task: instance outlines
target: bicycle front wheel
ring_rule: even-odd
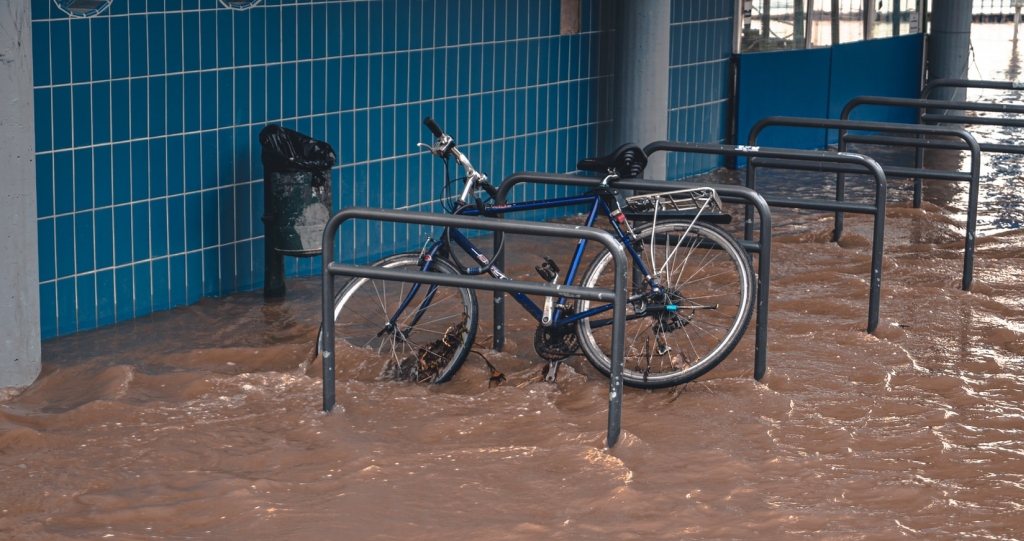
[[[450,379],[464,362],[474,342],[478,320],[478,305],[473,289],[365,278],[354,278],[346,284],[336,296],[334,311],[338,372],[352,378],[365,381],[408,381],[442,383]],[[406,253],[387,257],[373,264],[377,267],[415,271],[423,271],[419,253]],[[433,259],[428,271],[446,274],[459,274],[456,268],[444,260]]]
[[[623,384],[641,388],[660,388],[682,384],[703,375],[722,361],[734,348],[744,333],[753,312],[756,283],[750,256],[727,231],[713,224],[698,222],[660,222],[638,228],[635,246],[645,266],[664,290],[661,295],[649,295],[628,305],[624,349]],[[580,321],[577,325],[579,342],[588,360],[607,377],[611,371],[611,319],[608,311]],[[604,249],[592,263],[582,279],[582,286],[612,289],[614,280],[614,263],[610,253]],[[650,291],[646,281],[634,271],[635,262],[631,260],[629,272],[633,279],[631,296]],[[599,304],[583,301],[577,314]]]

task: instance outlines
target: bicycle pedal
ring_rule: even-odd
[[[560,270],[558,266],[551,258],[547,256],[543,256],[546,263],[546,266],[550,268],[555,274],[559,274]]]
[[[534,267],[535,269],[542,279],[546,282],[552,282],[556,279],[558,275],[556,271],[551,270],[546,264]]]

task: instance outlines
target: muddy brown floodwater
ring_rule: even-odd
[[[336,411],[321,413],[320,380],[303,369],[319,320],[319,279],[289,279],[287,301],[266,304],[257,290],[44,342],[44,372],[32,387],[0,397],[0,537],[7,539],[716,539],[1023,539],[1024,527],[1024,239],[1017,159],[986,157],[982,216],[973,288],[961,291],[964,186],[927,184],[924,208],[910,208],[905,185],[894,181],[887,215],[880,327],[866,334],[871,224],[866,216],[847,215],[847,233],[839,243],[830,242],[831,217],[782,209],[775,213],[767,375],[753,381],[753,331],[723,365],[685,387],[654,392],[626,390],[622,440],[608,453],[603,448],[607,417],[607,382],[580,358],[572,359],[555,384],[531,381],[541,367],[532,349],[532,325],[518,308],[509,308],[510,344],[504,353],[487,350],[489,329],[482,326],[477,349],[508,375],[507,383],[491,388],[482,358],[473,354],[453,382],[438,386],[338,381]],[[513,272],[528,276],[542,256],[564,253],[554,245],[520,240],[514,245]],[[1010,45],[991,36],[1008,25],[985,25],[993,50]],[[1020,135],[988,129],[988,140],[1013,140]],[[799,176],[800,190],[812,190],[819,183]],[[489,294],[481,292],[481,306],[487,311]],[[990,92],[980,98],[1006,99]]]

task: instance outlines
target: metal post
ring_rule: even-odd
[[[868,40],[872,38],[876,12],[875,7],[875,0],[863,0],[862,8],[863,20],[863,39]]]
[[[1013,41],[1016,42],[1018,38],[1018,34],[1019,26],[1020,22],[1021,10],[1024,5],[1021,0],[1015,0],[1013,5],[1014,9],[1014,26]]]
[[[892,36],[895,37],[900,35],[901,11],[901,4],[900,0],[893,0],[892,19]]]

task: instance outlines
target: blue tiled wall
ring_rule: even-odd
[[[670,40],[669,98],[668,139],[689,142],[724,143],[727,133],[727,115],[729,95],[729,70],[735,1],[710,1],[672,0]],[[694,154],[668,154],[666,167],[668,179],[679,179],[702,173],[721,166],[722,160],[719,156]]]
[[[340,161],[332,171],[335,208],[352,204],[436,211],[443,180],[443,165],[417,151],[415,143],[429,138],[420,121],[433,115],[478,166],[496,180],[520,170],[571,171],[579,158],[597,151],[596,141],[606,117],[593,103],[606,74],[598,56],[603,24],[597,2],[584,2],[582,33],[559,36],[559,2],[548,0],[392,0],[358,1],[265,0],[249,10],[227,9],[215,0],[114,0],[107,11],[90,18],[69,17],[48,0],[32,0],[42,332],[43,338],[100,326],[230,292],[263,287],[262,169],[257,134],[267,123],[278,123],[333,144]],[[344,229],[339,243],[358,261],[421,243],[423,235],[414,228],[356,226]],[[319,270],[319,259],[287,259],[288,275],[311,274]],[[563,191],[538,189],[528,195],[553,196]]]

